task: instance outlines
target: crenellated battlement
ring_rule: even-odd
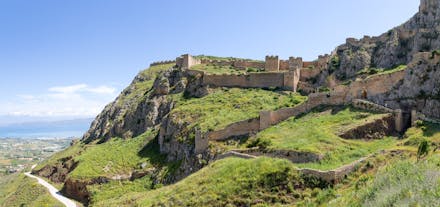
[[[278,56],[269,56],[269,55],[265,57],[265,71],[270,72],[276,72],[280,70],[280,61]]]
[[[175,65],[176,61],[174,60],[166,60],[164,61],[160,61],[154,62],[150,64],[150,67],[160,65],[172,64],[174,63]]]

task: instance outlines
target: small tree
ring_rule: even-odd
[[[423,140],[419,145],[417,155],[417,161],[418,161],[422,158],[428,155],[429,151],[429,144],[427,140]]]

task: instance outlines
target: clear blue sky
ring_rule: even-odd
[[[114,99],[139,71],[147,67],[151,61],[172,59],[183,53],[232,56],[261,59],[267,54],[275,54],[285,58],[289,56],[301,56],[310,61],[321,54],[329,53],[338,45],[344,42],[347,37],[361,37],[365,35],[378,35],[404,22],[418,11],[419,0],[314,0],[221,0],[216,1],[198,0],[175,1],[165,0],[150,1],[144,0],[40,0],[36,1],[20,0],[0,0],[0,98],[0,117],[9,114],[8,119],[13,120],[26,116],[45,118],[50,117],[88,117],[96,115],[105,104]]]

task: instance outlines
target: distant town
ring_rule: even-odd
[[[74,138],[72,137],[70,138],[39,138],[33,139],[11,138],[0,138],[0,176],[6,175],[20,171],[33,164],[45,159],[54,153],[59,151],[69,146],[71,142]]]

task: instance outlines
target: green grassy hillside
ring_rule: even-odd
[[[0,206],[5,207],[25,206],[52,207],[60,207],[65,206],[59,202],[50,195],[46,188],[38,184],[37,180],[27,177],[23,173],[19,173],[0,178]]]
[[[255,118],[259,116],[259,112],[263,110],[273,110],[285,107],[292,107],[306,100],[306,97],[300,95],[295,93],[288,92],[274,91],[259,89],[243,89],[233,88],[231,89],[216,89],[208,95],[202,98],[193,98],[187,99],[181,94],[174,95],[173,98],[176,102],[175,108],[173,109],[171,113],[177,116],[183,121],[190,122],[192,127],[197,125],[204,131],[219,130],[232,123],[252,118]]]
[[[396,138],[389,137],[378,140],[349,140],[341,138],[336,135],[342,130],[346,130],[375,119],[382,118],[388,114],[377,113],[356,109],[352,107],[338,107],[334,108],[323,108],[315,110],[303,116],[291,118],[277,125],[271,127],[257,134],[255,139],[266,140],[270,143],[267,149],[288,150],[321,154],[325,157],[321,162],[301,164],[298,166],[326,170],[333,169],[383,149],[387,149],[391,147],[396,146],[397,142]]]
[[[305,187],[306,183],[297,172],[293,164],[286,160],[267,158],[262,158],[247,160],[236,158],[228,158],[213,163],[178,183],[148,192],[123,194],[123,196],[95,203],[91,206],[251,206],[262,206],[269,205],[288,206],[302,199],[309,199],[319,194],[320,190],[316,189],[313,193],[311,189],[306,190],[298,187],[301,186]]]

